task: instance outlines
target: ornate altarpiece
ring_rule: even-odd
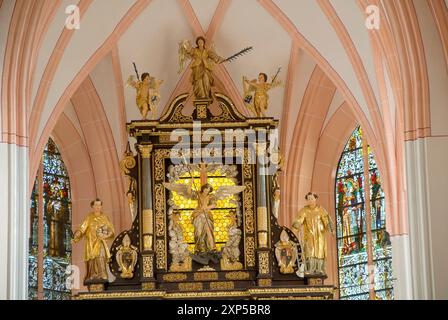
[[[292,231],[279,225],[273,211],[272,187],[274,182],[272,175],[266,174],[268,165],[262,165],[258,160],[266,156],[270,141],[252,143],[243,130],[250,130],[257,135],[261,132],[267,136],[278,127],[278,121],[272,118],[246,118],[236,108],[230,98],[223,94],[216,93],[214,107],[219,110],[213,114],[210,100],[195,100],[192,114],[186,116],[183,112],[189,93],[184,93],[174,99],[165,113],[158,121],[133,121],[127,124],[128,134],[137,140],[135,147],[139,154],[133,155],[129,148],[121,164],[122,170],[135,190],[135,207],[136,215],[131,228],[116,236],[110,251],[112,256],[109,268],[115,279],[104,286],[89,286],[89,293],[80,293],[74,299],[170,299],[222,298],[243,299],[332,299],[334,287],[323,285],[323,277],[301,278],[296,275],[299,261],[292,263],[294,272],[287,274],[281,273],[275,250],[282,231],[286,232],[300,256],[300,245]],[[169,245],[170,237],[168,231],[174,210],[180,212],[180,221],[189,250],[192,252],[191,233],[188,215],[193,207],[189,201],[182,203],[181,198],[164,187],[163,183],[171,180],[186,184],[187,178],[199,180],[195,173],[187,172],[186,161],[193,163],[199,159],[206,162],[222,161],[223,165],[215,165],[215,170],[210,171],[209,179],[219,183],[246,186],[243,192],[222,203],[214,212],[217,247],[221,250],[229,236],[226,230],[229,226],[228,217],[222,212],[231,211],[237,214],[237,227],[241,232],[239,266],[227,268],[221,263],[210,263],[205,267],[195,261],[188,261],[179,268],[171,268],[172,258]],[[132,275],[124,277],[117,260],[117,255],[127,234],[138,255]],[[221,135],[222,144],[213,143],[214,139],[197,142],[194,129],[196,121],[200,121],[200,135],[206,134],[208,130],[214,130],[212,135]],[[226,129],[234,129],[233,146],[226,148]],[[190,152],[172,151],[174,146],[192,148]],[[172,132],[177,129],[177,138],[172,138]]]

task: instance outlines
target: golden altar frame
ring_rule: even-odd
[[[241,224],[242,238],[240,243],[242,268],[238,270],[221,270],[219,265],[215,265],[209,270],[202,271],[193,261],[191,270],[183,272],[170,272],[169,265],[167,203],[168,191],[163,184],[166,180],[167,166],[173,158],[173,148],[180,140],[173,139],[172,130],[183,130],[183,136],[192,138],[196,123],[200,120],[201,134],[206,130],[213,129],[224,137],[227,129],[243,130],[251,130],[268,134],[278,127],[278,121],[272,118],[247,118],[239,112],[229,97],[220,93],[214,93],[215,100],[207,99],[193,101],[193,113],[187,116],[183,112],[189,93],[179,95],[173,100],[164,114],[156,121],[147,120],[133,121],[127,124],[128,134],[137,140],[135,145],[136,155],[131,152],[129,147],[120,165],[130,185],[134,184],[136,193],[136,215],[131,228],[120,233],[115,239],[110,250],[112,257],[109,265],[111,273],[116,277],[114,281],[105,284],[89,286],[89,292],[79,293],[73,299],[333,299],[334,287],[323,285],[324,276],[308,278],[296,276],[298,265],[294,266],[294,272],[287,274],[281,273],[274,251],[281,234],[284,231],[295,244],[300,254],[300,246],[296,237],[292,231],[279,225],[272,211],[272,177],[268,175],[261,175],[261,164],[255,160],[264,154],[246,138],[238,140],[240,143],[217,154],[213,142],[201,142],[200,148],[190,150],[191,159],[204,156],[231,159],[237,164],[239,183],[246,187],[241,196],[242,220]],[[132,277],[123,278],[117,258],[117,254],[126,234],[138,253],[138,258],[133,269]],[[267,146],[270,141],[265,141],[261,145]],[[213,102],[215,111],[211,112]]]

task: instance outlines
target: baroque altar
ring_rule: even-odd
[[[105,284],[89,286],[89,292],[79,293],[74,299],[328,299],[332,299],[334,287],[323,285],[324,276],[307,276],[300,272],[302,262],[301,247],[295,234],[289,229],[278,224],[278,180],[279,154],[274,140],[279,121],[268,117],[247,118],[239,112],[229,97],[221,93],[214,93],[214,99],[194,99],[191,112],[185,111],[189,93],[176,96],[159,120],[137,120],[127,124],[128,134],[136,139],[134,155],[129,146],[120,165],[129,187],[126,194],[133,220],[131,229],[122,232],[115,238],[110,249],[109,268],[115,279]]]

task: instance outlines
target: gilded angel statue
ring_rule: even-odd
[[[268,91],[273,88],[277,87],[281,85],[281,81],[277,80],[278,73],[280,72],[280,68],[279,68],[276,75],[273,77],[271,82],[268,82],[268,78],[267,74],[263,73],[259,73],[258,79],[249,80],[244,75],[243,78],[244,103],[251,112],[257,117],[265,117],[265,111],[267,110],[269,98]],[[250,92],[254,92],[253,94]]]
[[[184,40],[179,43],[179,48],[178,52],[179,56],[179,69],[178,73],[181,73],[184,68],[185,62],[189,59],[193,60],[190,67],[192,71],[191,78],[191,82],[193,86],[193,91],[196,99],[211,99],[212,97],[211,89],[214,84],[213,69],[215,64],[220,64],[224,62],[230,62],[240,56],[252,50],[252,47],[248,47],[225,59],[219,56],[215,51],[213,45],[206,47],[206,41],[204,37],[201,36],[196,38],[196,47],[193,48],[189,40]]]
[[[146,72],[141,75],[141,80],[136,79],[132,74],[127,81],[127,86],[135,88],[137,93],[136,98],[136,103],[139,109],[142,116],[143,120],[147,119],[148,112],[151,111],[151,119],[155,119],[158,104],[160,101],[160,86],[163,82],[163,80],[159,80],[154,77],[151,77],[149,73]]]
[[[192,188],[193,178],[189,184],[164,183],[164,185],[168,190],[176,192],[186,198],[197,200],[198,204],[192,215],[192,221],[194,228],[194,233],[195,247],[193,260],[207,265],[210,259],[217,260],[211,257],[216,253],[216,248],[214,232],[214,223],[212,213],[211,211],[215,208],[216,202],[241,192],[245,190],[245,186],[221,186],[213,193],[213,187],[207,183],[203,184],[199,190],[195,190]]]
[[[225,60],[218,55],[217,55],[212,46],[208,48],[205,45],[205,37],[198,37],[196,40],[196,47],[192,47],[190,42],[187,40],[183,40],[179,45],[179,74],[183,69],[187,59],[192,59],[191,68],[192,72],[191,77],[191,82],[193,86],[193,91],[196,99],[210,99],[212,96],[211,89],[214,84],[214,80],[212,72],[213,70],[214,64],[219,64]]]

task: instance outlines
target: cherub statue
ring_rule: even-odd
[[[241,262],[239,262],[240,253],[239,246],[241,238],[242,232],[238,227],[236,212],[232,211],[229,215],[230,221],[231,221],[228,230],[228,240],[223,249],[222,248],[221,269],[224,270],[241,270],[243,266]]]
[[[253,114],[257,117],[266,117],[265,112],[268,108],[268,104],[269,96],[267,92],[271,89],[281,85],[281,81],[277,80],[278,70],[277,74],[273,77],[271,82],[267,82],[268,78],[267,74],[263,73],[259,73],[258,79],[249,80],[244,75],[243,78],[244,103]],[[254,92],[253,96],[250,92]]]
[[[191,271],[191,261],[190,253],[188,249],[188,244],[185,242],[184,237],[183,230],[179,222],[180,218],[179,212],[171,211],[170,218],[169,229],[168,227],[170,239],[169,246],[169,251],[172,257],[172,261],[170,267],[170,271],[175,272],[187,271]]]
[[[129,236],[127,233],[122,240],[122,244],[117,248],[118,250],[116,254],[116,258],[119,268],[121,278],[128,279],[132,278],[138,255],[137,252],[137,247],[131,245],[131,241]]]
[[[290,240],[289,236],[285,230],[283,230],[280,235],[280,240],[275,245],[275,254],[278,264],[280,271],[280,273],[285,274],[290,274],[294,272],[294,267],[297,261],[298,250],[297,249],[297,244]]]
[[[142,116],[143,120],[146,120],[148,112],[151,111],[152,118],[150,119],[155,119],[156,115],[157,106],[160,101],[160,86],[163,82],[163,80],[158,80],[145,72],[141,75],[141,80],[135,80],[135,77],[131,75],[127,81],[127,85],[135,88],[137,92],[136,103],[139,109]]]
[[[213,194],[213,188],[210,184],[206,182],[206,168],[205,164],[201,164],[201,181],[205,181],[199,190],[192,190],[193,180],[192,178],[189,184],[164,183],[164,186],[171,191],[176,192],[185,198],[197,200],[198,204],[192,215],[194,230],[195,249],[193,259],[198,262],[207,265],[210,260],[218,262],[216,258],[217,254],[216,249],[214,231],[214,225],[212,211],[216,207],[216,202],[241,192],[245,190],[245,186],[221,186]]]

